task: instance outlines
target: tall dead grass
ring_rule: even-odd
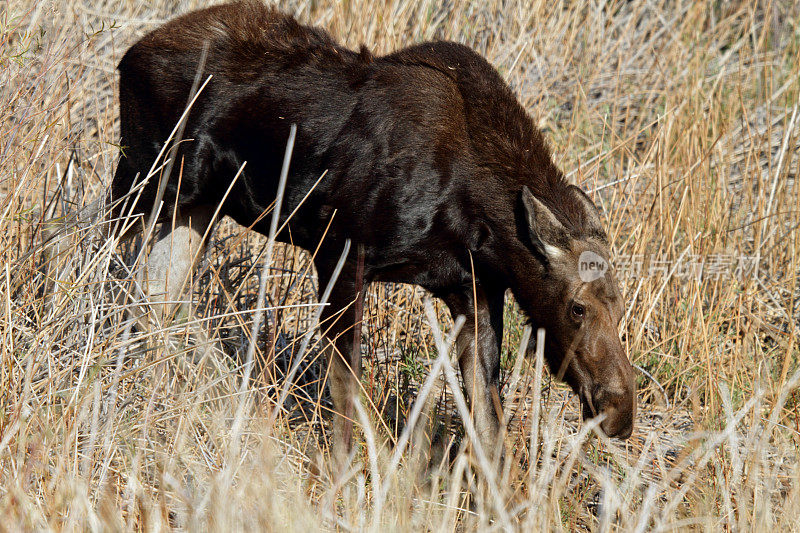
[[[200,2],[13,1],[0,4],[0,374],[0,527],[11,529],[294,529],[450,530],[487,529],[796,529],[800,518],[798,352],[800,194],[797,190],[800,89],[800,10],[795,2],[571,2],[292,1],[280,5],[306,22],[322,25],[351,47],[365,43],[379,53],[432,37],[452,39],[474,46],[500,70],[551,140],[557,160],[572,181],[586,187],[605,212],[629,308],[622,333],[631,358],[641,369],[638,429],[625,445],[596,436],[592,424],[579,424],[576,401],[543,373],[536,357],[518,358],[523,319],[509,300],[504,366],[507,466],[498,472],[467,451],[447,342],[456,328],[444,309],[416,288],[387,284],[370,288],[364,332],[365,400],[358,412],[359,448],[344,481],[326,472],[326,412],[332,407],[322,387],[326,372],[313,336],[286,402],[274,425],[272,405],[312,323],[318,287],[306,253],[280,246],[262,271],[267,241],[226,221],[215,227],[209,252],[194,281],[195,305],[175,326],[145,332],[135,326],[120,296],[135,289],[129,267],[137,249],[116,249],[87,224],[76,226],[68,247],[46,261],[41,233],[45,219],[69,215],[102,195],[115,167],[118,140],[115,63],[139,35],[176,14],[201,6]],[[194,323],[226,347],[218,367],[197,356]],[[242,388],[242,368],[250,345],[255,346],[255,365],[250,385]],[[266,318],[253,339],[253,310],[261,308]],[[409,431],[415,418],[429,429],[427,439]],[[264,302],[258,299],[261,271],[268,277]]]

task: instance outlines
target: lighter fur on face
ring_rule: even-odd
[[[544,246],[547,257],[551,260],[556,260],[560,258],[564,255],[564,251],[561,248],[545,243]]]

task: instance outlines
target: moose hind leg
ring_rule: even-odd
[[[156,316],[161,323],[168,323],[180,306],[181,295],[188,285],[188,281],[194,268],[204,249],[204,235],[212,221],[213,208],[208,205],[181,210],[175,214],[174,223],[170,222],[166,223],[158,239],[152,247],[146,264],[146,293],[156,312]]]

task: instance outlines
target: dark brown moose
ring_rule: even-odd
[[[335,449],[348,450],[362,357],[352,335],[363,282],[388,281],[418,284],[446,303],[453,315],[466,315],[466,324],[456,341],[462,375],[482,445],[495,449],[499,425],[494,399],[498,394],[504,294],[509,288],[532,324],[546,329],[545,355],[550,369],[564,379],[581,398],[585,418],[604,414],[600,427],[608,435],[626,439],[632,432],[636,401],[633,371],[617,334],[624,304],[611,269],[587,279],[580,270],[582,253],[608,265],[610,248],[596,206],[554,166],[542,135],[491,64],[463,44],[441,41],[418,44],[381,57],[340,47],[324,30],[300,25],[294,19],[253,1],[211,7],[179,17],[146,35],[127,51],[119,65],[122,155],[111,187],[111,199],[122,199],[147,174],[186,107],[196,76],[211,77],[190,110],[172,171],[159,199],[158,175],[142,188],[134,213],[149,215],[156,200],[163,201],[159,219],[169,226],[152,248],[148,275],[152,294],[176,301],[197,256],[216,206],[224,199],[219,213],[267,235],[270,216],[263,216],[275,199],[291,123],[298,126],[280,222],[292,217],[277,239],[317,252],[314,259],[322,288],[330,280],[348,238],[354,243],[321,318],[330,326],[326,351],[331,366],[329,384],[337,413],[333,419]]]

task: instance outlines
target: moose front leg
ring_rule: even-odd
[[[360,333],[363,310],[364,293],[363,264],[359,267],[359,262],[364,260],[359,250],[357,257],[347,261],[333,287],[328,302],[321,315],[321,329],[326,339],[325,348],[326,360],[329,366],[328,383],[334,406],[332,425],[333,433],[332,454],[336,469],[340,470],[344,466],[352,448],[353,420],[355,414],[354,405],[359,393],[359,381],[362,367],[361,356]],[[326,265],[318,265],[320,292],[324,289],[330,279],[333,268]]]
[[[491,458],[496,450],[500,433],[499,411],[500,406],[499,387],[499,373],[503,326],[503,313],[504,291],[487,292],[479,286],[475,288],[476,299],[473,294],[473,287],[469,286],[445,296],[444,300],[448,306],[454,319],[460,315],[465,316],[466,320],[456,340],[457,350],[465,391],[470,401],[476,429],[482,446],[487,455]]]

